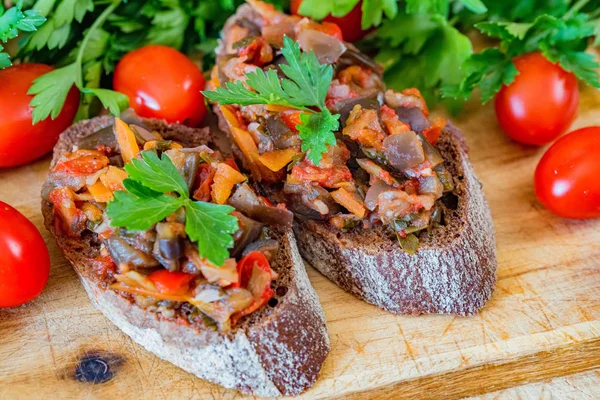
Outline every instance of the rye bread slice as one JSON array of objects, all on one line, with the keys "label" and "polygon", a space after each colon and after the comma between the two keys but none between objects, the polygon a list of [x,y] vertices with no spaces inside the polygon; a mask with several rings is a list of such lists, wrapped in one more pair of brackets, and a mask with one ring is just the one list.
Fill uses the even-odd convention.
[{"label": "rye bread slice", "polygon": [[[462,315],[471,315],[479,311],[491,296],[496,280],[497,265],[493,224],[488,206],[467,154],[467,147],[462,133],[450,124],[442,133],[438,146],[439,150],[446,161],[445,165],[455,178],[455,192],[444,198],[444,211],[446,225],[421,234],[419,250],[412,256],[401,249],[393,232],[385,226],[367,230],[359,228],[349,232],[341,232],[327,222],[296,219],[294,231],[302,257],[340,287],[358,297],[385,310],[399,314],[446,313]],[[237,24],[247,27],[251,33],[261,29],[265,21],[248,4],[239,7],[236,13],[225,24],[220,45],[217,49],[217,62],[228,59],[232,55],[225,46],[231,28]],[[219,119],[219,128],[228,134],[232,142],[228,124],[218,106],[214,108]],[[233,143],[234,154],[243,161],[243,155]]]},{"label": "rye bread slice", "polygon": [[392,230],[382,226],[368,230],[360,228],[347,232],[341,232],[327,222],[297,219],[294,230],[301,254],[308,262],[343,289],[368,302],[388,311],[399,314],[446,313],[468,316],[477,313],[489,299],[495,286],[497,266],[494,229],[489,208],[482,192],[482,186],[476,177],[468,157],[463,136],[457,129],[451,126],[444,130],[437,147],[446,161],[445,165],[453,175],[456,190],[442,198],[445,226],[437,226],[430,232],[421,232],[419,250],[412,256],[401,249]]},{"label": "rye bread slice", "polygon": [[[94,306],[131,338],[159,357],[203,379],[253,395],[265,397],[299,394],[314,384],[330,348],[323,311],[316,294],[310,284],[291,231],[272,230],[271,234],[279,240],[281,247],[272,266],[280,275],[277,284],[279,288],[276,307],[266,306],[242,320],[231,332],[224,334],[208,327],[201,328],[167,319],[160,314],[149,312],[129,300],[106,288],[106,284],[98,273],[98,263],[93,259],[99,255],[100,244],[95,234],[86,233],[82,238],[71,238],[58,235],[53,225],[54,211],[44,194],[48,193],[51,184],[47,181],[43,188],[42,209],[46,227],[54,236],[59,247],[77,272]],[[73,125],[62,134],[55,148],[51,166],[55,165],[63,152],[70,151],[77,140],[113,123],[112,118],[99,117]],[[208,129],[193,129],[178,125],[168,125],[158,120],[146,120],[147,124],[167,138],[173,138],[188,147],[212,143],[212,137]]]}]

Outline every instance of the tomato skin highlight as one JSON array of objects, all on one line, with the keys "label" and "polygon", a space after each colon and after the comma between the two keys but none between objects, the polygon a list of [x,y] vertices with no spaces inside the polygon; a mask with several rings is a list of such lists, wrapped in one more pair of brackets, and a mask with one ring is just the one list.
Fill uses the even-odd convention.
[{"label": "tomato skin highlight", "polygon": [[513,59],[519,72],[514,82],[507,86],[503,86],[496,96],[495,101],[495,108],[498,121],[505,133],[514,140],[524,144],[537,145],[542,145],[550,142],[565,132],[576,117],[579,101],[579,92],[577,79],[575,75],[562,69],[558,64],[554,64],[549,61],[540,53],[530,53]]},{"label": "tomato skin highlight", "polygon": [[[363,38],[370,30],[361,30],[362,18],[362,0],[344,17],[335,17],[331,15],[327,16],[323,21],[334,23],[342,30],[343,40],[350,42],[355,42]],[[299,9],[303,1],[304,0],[292,0],[290,4],[291,13],[294,15],[299,15]]]},{"label": "tomato skin highlight", "polygon": [[551,146],[543,156],[538,165],[535,172],[535,187],[536,195],[540,202],[552,212],[564,218],[583,219],[600,217],[600,156],[600,127],[587,127],[575,131],[564,136]]},{"label": "tomato skin highlight", "polygon": [[113,82],[114,89],[128,96],[131,106],[140,117],[163,119],[170,123],[181,123],[195,128],[201,123],[207,112],[204,97],[201,92],[205,87],[205,79],[200,69],[182,53],[172,48],[158,45],[149,45],[133,51],[125,55],[116,66]]},{"label": "tomato skin highlight", "polygon": [[56,119],[52,120],[50,117],[32,126],[32,107],[28,106],[34,96],[26,94],[33,81],[40,76],[54,70],[50,65],[32,64],[14,65],[0,71],[0,168],[17,166],[26,164],[44,155],[52,150],[57,141],[59,136],[73,121],[77,112],[80,98],[79,92],[74,86],[68,93],[63,109]]},{"label": "tomato skin highlight", "polygon": [[165,269],[161,269],[150,274],[148,278],[155,284],[160,293],[171,295],[184,295],[188,292],[191,281],[195,278],[195,275],[182,272],[172,272]]},{"label": "tomato skin highlight", "polygon": [[50,259],[47,247],[41,235],[35,226],[24,216],[20,212],[4,202],[0,201],[0,308],[14,307],[25,303],[37,297],[43,290],[48,280],[50,267]]}]

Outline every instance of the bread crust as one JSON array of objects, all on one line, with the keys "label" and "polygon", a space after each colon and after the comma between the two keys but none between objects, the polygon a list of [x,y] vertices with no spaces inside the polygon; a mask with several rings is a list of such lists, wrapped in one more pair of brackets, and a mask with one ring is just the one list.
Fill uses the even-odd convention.
[{"label": "bread crust", "polygon": [[326,222],[297,220],[294,230],[301,254],[308,262],[340,287],[358,297],[385,310],[399,314],[448,313],[467,316],[477,313],[490,298],[496,282],[497,266],[494,229],[490,211],[467,154],[462,135],[454,127],[445,130],[440,140],[440,150],[456,180],[458,200],[456,210],[445,208],[447,225],[421,236],[421,243],[416,253],[412,256],[401,249],[396,239],[360,229],[351,233],[341,232]]},{"label": "bread crust", "polygon": [[[447,225],[419,235],[421,243],[416,254],[410,255],[401,249],[396,238],[381,227],[367,230],[357,228],[351,232],[342,232],[331,226],[328,222],[296,219],[294,231],[302,257],[341,288],[366,301],[388,311],[399,314],[446,313],[462,315],[471,315],[479,311],[491,296],[496,282],[497,266],[494,229],[489,208],[478,180],[468,157],[468,150],[463,134],[450,123],[442,133],[439,144],[440,151],[447,161],[445,165],[457,180],[455,192],[459,198],[456,210],[445,209]],[[217,60],[229,58],[225,46],[229,30],[237,23],[261,25],[261,17],[248,5],[242,5],[226,23],[223,32],[223,40],[217,51]],[[214,108],[219,119],[219,127],[230,136],[228,124],[218,106]],[[243,157],[236,146],[232,146],[237,157],[243,161]]]},{"label": "bread crust", "polygon": [[[93,259],[99,255],[99,244],[94,235],[89,234],[81,238],[71,238],[59,235],[54,229],[54,207],[44,196],[50,189],[48,180],[42,191],[42,211],[47,229],[53,234],[59,247],[77,272],[94,306],[135,341],[156,355],[203,379],[256,396],[269,397],[299,394],[314,384],[330,348],[323,311],[316,294],[309,281],[291,231],[272,230],[271,234],[279,239],[281,248],[272,266],[281,276],[280,282],[288,288],[287,293],[279,298],[276,308],[265,307],[242,320],[238,326],[226,334],[210,329],[203,329],[164,318],[161,314],[149,312],[113,291],[103,288],[98,262]],[[73,144],[80,138],[112,124],[112,117],[99,117],[74,125],[62,134],[55,149],[51,167],[55,165],[63,152],[72,150]],[[147,124],[167,138],[173,138],[188,146],[212,143],[212,137],[208,129],[193,129],[177,125],[169,125],[157,120],[145,120]]]}]

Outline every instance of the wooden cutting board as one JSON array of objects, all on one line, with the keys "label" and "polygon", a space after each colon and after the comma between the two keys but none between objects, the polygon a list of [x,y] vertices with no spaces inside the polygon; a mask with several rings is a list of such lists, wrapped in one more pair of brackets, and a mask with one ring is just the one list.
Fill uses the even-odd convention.
[{"label": "wooden cutting board", "polygon": [[[356,299],[338,288],[310,267],[309,275],[325,309],[332,350],[316,385],[305,394],[305,398],[437,398],[450,399],[476,395],[600,368],[600,220],[569,221],[553,216],[536,201],[533,186],[533,171],[544,149],[523,147],[510,141],[498,129],[492,105],[482,107],[472,103],[455,123],[465,131],[471,150],[471,157],[490,204],[496,228],[499,265],[497,286],[491,300],[479,315],[469,318],[450,316],[394,316]],[[0,171],[0,199],[15,206],[36,224],[46,239],[52,258],[51,276],[46,289],[38,299],[20,308],[0,311],[0,399],[45,398],[77,399],[84,398],[126,399],[177,398],[242,398],[240,394],[203,381],[150,354],[119,331],[92,306],[73,271],[42,226],[39,193],[49,162],[47,158],[23,168]],[[573,128],[600,123],[600,92],[583,87],[580,115]],[[106,382],[89,383],[95,377]]]}]

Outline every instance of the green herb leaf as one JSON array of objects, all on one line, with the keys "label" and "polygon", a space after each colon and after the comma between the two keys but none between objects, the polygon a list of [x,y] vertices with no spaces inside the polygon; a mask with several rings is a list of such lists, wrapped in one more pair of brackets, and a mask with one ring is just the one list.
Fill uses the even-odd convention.
[{"label": "green herb leaf", "polygon": [[[304,0],[299,8],[299,14],[310,17],[316,20],[321,20],[331,14],[336,17],[342,17],[346,15],[358,4],[360,0],[338,0],[334,1],[312,0]],[[391,19],[394,18],[398,10],[398,4],[397,0],[363,0],[361,8],[362,14],[361,28],[365,30],[380,24],[384,15]]]},{"label": "green herb leaf", "polygon": [[302,146],[302,151],[308,151],[307,158],[317,166],[322,158],[322,154],[328,150],[327,145],[336,145],[335,131],[339,130],[339,114],[333,115],[326,109],[324,112],[311,114],[304,113],[300,117],[302,124],[297,125],[300,137],[303,141]]},{"label": "green herb leaf", "polygon": [[[470,40],[453,27],[449,25],[446,19],[440,15],[432,14],[407,14],[401,11],[394,20],[384,22],[377,35],[382,41],[382,46],[385,50],[381,51],[375,59],[380,62],[386,67],[384,77],[389,86],[397,90],[413,87],[417,87],[423,94],[429,103],[434,103],[438,96],[437,87],[455,85],[461,82],[463,76],[461,70],[462,64],[472,55],[472,46]],[[457,109],[460,104],[446,103],[452,110]]]},{"label": "green herb leaf", "polygon": [[141,182],[145,186],[153,190],[163,193],[172,192],[176,192],[183,198],[189,198],[189,192],[188,187],[180,172],[173,164],[169,157],[164,152],[160,159],[154,151],[142,151],[142,160],[133,159],[131,163],[126,165],[125,169],[131,179]]},{"label": "green herb leaf", "polygon": [[290,80],[283,80],[282,84],[285,91],[297,106],[301,105],[306,107],[315,106],[322,109],[325,108],[325,98],[333,77],[333,66],[319,63],[314,51],[301,53],[300,45],[285,35],[284,40],[284,46],[281,50],[288,64],[282,64],[280,67]]},{"label": "green herb leaf", "polygon": [[[20,0],[15,6],[5,11],[1,3],[0,6],[0,42],[5,43],[9,40],[17,37],[19,31],[26,32],[35,32],[47,19],[36,10],[29,10],[22,12],[23,2],[24,1]],[[0,69],[7,67],[12,65],[9,55],[3,52],[4,47],[0,44]]]},{"label": "green herb leaf", "polygon": [[121,93],[111,90],[98,88],[87,88],[86,92],[90,93],[98,97],[101,102],[105,108],[109,109],[111,114],[118,117],[121,111],[125,110],[129,105],[129,98],[125,95]]},{"label": "green herb leaf", "polygon": [[[114,198],[107,206],[107,213],[111,221],[111,226],[124,227],[131,230],[146,230],[182,207],[186,209],[186,233],[192,241],[197,243],[200,255],[220,267],[229,256],[228,248],[233,247],[234,241],[232,236],[239,228],[237,217],[230,214],[235,210],[232,206],[193,201],[189,197],[189,189],[182,176],[164,152],[161,159],[153,151],[144,151],[141,160],[135,159],[124,167],[130,176],[123,183],[126,190],[114,192]],[[164,193],[177,192],[180,197]]]},{"label": "green herb leaf", "polygon": [[248,85],[256,91],[249,91],[242,81],[232,82],[227,82],[224,87],[219,87],[214,91],[206,91],[202,93],[212,102],[218,102],[222,104],[237,104],[245,106],[255,104],[272,104],[286,106],[293,106],[292,101],[288,95],[284,92],[279,78],[274,70],[270,69],[266,73],[262,71],[253,72],[246,75]]},{"label": "green herb leaf", "polygon": [[600,65],[592,54],[587,53],[583,51],[576,51],[564,50],[557,48],[543,47],[542,51],[543,55],[551,61],[559,63],[561,67],[567,71],[572,72],[580,79],[584,81],[589,85],[596,88],[600,88],[600,82],[598,74],[598,69]]},{"label": "green herb leaf", "polygon": [[460,84],[455,86],[449,85],[441,88],[443,96],[458,98],[467,100],[474,88],[479,85],[481,89],[481,99],[483,104],[492,99],[496,92],[504,85],[508,85],[513,82],[518,72],[511,59],[498,49],[494,48],[489,48],[478,54],[475,54],[464,63],[463,68],[465,72],[465,78]]},{"label": "green herb leaf", "polygon": [[488,10],[485,4],[480,0],[460,0],[460,4],[461,3],[468,9],[472,12],[478,14],[482,14],[487,12]]},{"label": "green herb leaf", "polygon": [[76,73],[76,65],[72,64],[61,68],[57,69],[35,79],[28,92],[29,95],[35,95],[31,101],[30,106],[34,107],[33,114],[33,125],[49,117],[53,119],[57,118],[61,111],[68,93],[75,83]]},{"label": "green herb leaf", "polygon": [[[313,163],[318,164],[322,157],[322,153],[327,151],[327,144],[335,144],[335,138],[334,131],[339,129],[339,115],[332,115],[325,105],[325,100],[333,75],[333,66],[324,64],[320,64],[314,52],[301,52],[299,45],[287,36],[284,39],[284,47],[280,50],[288,63],[280,66],[287,78],[280,80],[275,71],[271,70],[265,72],[261,70],[248,74],[245,84],[254,90],[250,90],[241,82],[229,82],[223,87],[218,88],[214,91],[204,91],[204,95],[210,100],[224,105],[229,104],[249,105],[254,104],[273,104],[294,107],[308,112],[300,118],[304,123],[299,125],[300,137],[303,141],[302,150],[309,152],[309,157]],[[319,107],[319,113],[308,107]]]},{"label": "green herb leaf", "polygon": [[143,231],[148,229],[154,224],[162,220],[182,207],[185,203],[187,199],[172,197],[158,192],[150,191],[140,183],[130,179],[125,179],[123,183],[128,192],[120,191],[115,191],[113,200],[108,203],[107,208],[107,213],[111,221],[111,225],[117,227],[125,227],[130,230]]},{"label": "green herb leaf", "polygon": [[229,255],[228,249],[233,247],[234,241],[232,236],[239,228],[237,218],[230,213],[235,209],[227,205],[219,205],[211,203],[189,201],[186,206],[186,232],[192,241],[197,242],[200,256],[204,257],[217,266],[221,266]]}]

